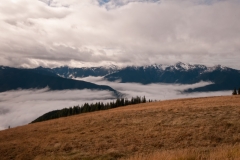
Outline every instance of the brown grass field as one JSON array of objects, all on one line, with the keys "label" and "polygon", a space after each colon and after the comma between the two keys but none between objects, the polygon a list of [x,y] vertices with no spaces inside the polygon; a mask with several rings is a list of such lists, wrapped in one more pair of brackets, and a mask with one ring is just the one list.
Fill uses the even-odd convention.
[{"label": "brown grass field", "polygon": [[25,160],[32,159],[39,160],[72,159],[89,160],[93,159],[100,160],[113,160],[117,159],[140,160],[197,160],[240,159],[240,96],[225,96],[223,97],[212,97],[171,100],[141,104],[118,108],[110,110],[94,112],[27,125],[6,130],[0,132],[0,160],[21,159]]}]

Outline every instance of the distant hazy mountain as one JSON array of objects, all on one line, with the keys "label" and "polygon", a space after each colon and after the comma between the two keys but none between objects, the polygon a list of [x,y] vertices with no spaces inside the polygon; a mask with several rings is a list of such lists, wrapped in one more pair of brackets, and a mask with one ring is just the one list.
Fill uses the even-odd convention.
[{"label": "distant hazy mountain", "polygon": [[6,67],[1,66],[0,69],[0,92],[8,91],[8,90],[25,89],[37,88],[38,89],[48,87],[52,90],[76,89],[86,89],[103,90],[107,90],[112,92],[117,96],[120,94],[109,86],[99,85],[94,84],[89,82],[73,80],[72,79],[68,79],[57,76],[51,69],[43,68],[41,67],[33,69],[21,69]]}]

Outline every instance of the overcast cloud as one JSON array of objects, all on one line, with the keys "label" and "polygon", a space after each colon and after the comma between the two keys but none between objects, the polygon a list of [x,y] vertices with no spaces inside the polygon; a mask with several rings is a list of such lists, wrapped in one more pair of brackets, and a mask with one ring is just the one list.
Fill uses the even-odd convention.
[{"label": "overcast cloud", "polygon": [[[0,130],[6,129],[9,126],[14,127],[27,124],[43,114],[53,110],[60,109],[77,105],[81,105],[86,102],[91,103],[99,102],[100,101],[105,103],[113,100],[111,92],[105,91],[78,90],[51,91],[48,91],[48,89],[43,89],[39,90],[29,90],[9,91],[0,93]],[[194,97],[219,96],[224,95],[231,95],[231,91],[210,92],[206,92],[186,94],[182,94],[181,91],[188,88],[193,88],[203,86],[210,84],[207,82],[203,82],[191,85],[185,85],[155,84],[145,85],[134,83],[125,83],[109,82],[105,81],[100,77],[88,77],[83,79],[100,84],[107,84],[113,88],[125,94],[126,98],[129,98],[137,96],[146,96],[147,99],[156,100],[161,100]]]},{"label": "overcast cloud", "polygon": [[210,65],[220,64],[235,68],[240,69],[239,61],[240,57],[240,4],[239,0],[157,0],[51,0],[0,0],[0,65],[29,67],[46,66],[51,67],[63,65],[68,65],[76,67],[87,66],[95,66],[111,64],[124,65],[142,65],[156,63],[172,64],[178,61]]}]

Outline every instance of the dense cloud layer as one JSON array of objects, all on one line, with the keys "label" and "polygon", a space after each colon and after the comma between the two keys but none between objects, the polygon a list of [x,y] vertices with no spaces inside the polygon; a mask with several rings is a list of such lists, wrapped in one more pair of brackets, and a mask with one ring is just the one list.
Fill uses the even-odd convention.
[{"label": "dense cloud layer", "polygon": [[240,23],[239,19],[240,15],[240,5],[239,0],[183,0],[185,1],[173,0],[170,1],[164,0],[86,0],[4,0],[0,2],[0,65],[19,66],[27,67],[68,65],[73,66],[92,66],[109,64],[128,65],[141,65],[153,63],[160,63],[171,64],[178,61],[194,63],[199,63],[209,65],[220,64],[240,69],[239,61],[240,57]]},{"label": "dense cloud layer", "polygon": [[[13,127],[30,123],[32,121],[41,115],[47,112],[54,110],[72,106],[76,105],[80,105],[86,102],[92,103],[101,101],[105,103],[106,102],[113,101],[111,92],[103,91],[79,90],[52,91],[46,90],[48,89],[43,89],[41,90],[28,90],[12,91],[4,92],[0,93],[0,130],[7,128],[9,125]],[[100,84],[107,84],[113,88],[125,94],[126,98],[129,98],[137,96],[146,96],[147,99],[158,100],[174,99],[178,98],[195,97],[215,96],[226,95],[230,95],[232,91],[217,92],[213,92],[189,94],[182,94],[181,91],[188,88],[192,88],[202,86],[209,84],[208,82],[202,82],[197,84],[191,85],[180,85],[158,84],[143,85],[135,83],[120,83],[103,81],[100,77],[89,77],[83,79]]]},{"label": "dense cloud layer", "polygon": [[4,92],[0,93],[0,130],[8,127],[9,125],[13,127],[29,123],[45,113],[53,110],[62,109],[67,107],[71,107],[75,105],[80,105],[86,102],[92,103],[101,101],[105,102],[113,99],[111,92],[105,91],[80,90],[75,90],[53,91],[48,91],[48,89],[42,89],[40,90],[26,90],[12,91]]},{"label": "dense cloud layer", "polygon": [[124,83],[110,82],[105,80],[101,77],[87,77],[83,78],[78,78],[76,79],[88,81],[96,84],[103,85],[107,85],[118,91],[122,93],[128,97],[128,98],[136,96],[145,96],[149,99],[154,100],[163,100],[174,99],[192,97],[197,97],[216,96],[227,95],[231,95],[231,91],[208,92],[206,92],[185,93],[184,90],[191,88],[196,88],[204,86],[211,84],[211,82],[201,82],[193,84],[185,85],[175,84],[155,83],[147,85],[143,85],[139,83]]}]

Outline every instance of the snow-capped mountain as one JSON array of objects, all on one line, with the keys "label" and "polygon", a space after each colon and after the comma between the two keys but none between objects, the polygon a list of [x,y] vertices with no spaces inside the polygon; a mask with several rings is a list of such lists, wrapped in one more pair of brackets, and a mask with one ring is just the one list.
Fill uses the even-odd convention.
[{"label": "snow-capped mountain", "polygon": [[202,80],[212,81],[211,78],[201,78],[208,74],[215,74],[215,72],[219,72],[219,74],[223,72],[227,72],[228,73],[233,72],[238,75],[240,71],[219,65],[211,67],[208,67],[204,65],[194,64],[196,65],[179,62],[177,64],[171,65],[156,64],[143,66],[129,66],[121,68],[114,65],[98,67],[71,68],[66,66],[51,69],[49,70],[59,76],[66,78],[79,78],[91,76],[100,76],[104,77],[107,81],[114,81],[119,80],[124,83],[127,82],[133,82],[146,84],[151,83],[171,83],[190,84],[198,82]]},{"label": "snow-capped mountain", "polygon": [[[240,71],[238,70],[219,65],[208,67],[204,65],[194,64],[190,64],[178,62],[177,64],[171,65],[156,64],[143,66],[129,66],[121,68],[113,65],[109,66],[97,67],[70,68],[66,66],[57,68],[50,69],[46,68],[44,69],[59,76],[66,78],[72,78],[94,76],[99,76],[104,77],[105,80],[110,81],[117,81],[123,83],[140,83],[144,84],[157,83],[182,84],[192,84],[197,83],[203,81],[208,81],[213,83],[202,88],[189,89],[188,92],[195,91],[209,91],[230,90],[240,87]],[[39,72],[45,68],[41,68]]]},{"label": "snow-capped mountain", "polygon": [[[92,76],[99,76],[104,77],[105,80],[110,81],[117,81],[123,83],[140,83],[144,84],[157,83],[182,84],[192,84],[197,83],[203,81],[208,81],[213,83],[209,85],[201,88],[196,88],[193,90],[187,90],[190,91],[208,91],[227,90],[231,90],[240,87],[240,71],[238,70],[219,65],[209,67],[202,65],[197,65],[182,63],[180,62],[173,65],[167,65],[157,64],[142,66],[129,66],[121,68],[117,66],[113,65],[100,67],[94,67],[72,68],[66,66],[55,68],[47,68],[39,67],[32,70],[36,73],[45,76],[52,77],[48,80],[60,77],[71,79]],[[10,67],[0,66],[0,76],[3,72],[2,77],[9,72],[13,70],[7,69]],[[39,83],[43,80],[39,79]],[[12,75],[16,75],[13,72]]]},{"label": "snow-capped mountain", "polygon": [[202,65],[198,65],[186,64],[180,62],[174,65],[154,65],[135,67],[127,67],[106,76],[104,78],[109,81],[119,81],[123,83],[140,83],[144,84],[157,83],[165,83],[188,84],[192,84],[197,83],[203,81],[208,81],[214,83],[212,84],[201,88],[197,88],[193,91],[208,91],[227,90],[231,90],[236,87],[240,87],[240,71],[230,68],[219,65],[211,67],[209,67]]},{"label": "snow-capped mountain", "polygon": [[[208,67],[204,65],[196,64],[194,65],[186,63],[179,62],[174,65],[157,64],[142,66],[129,66],[124,68],[135,68],[137,70],[141,68],[145,69],[154,69],[162,71],[189,71],[197,69],[202,71],[203,72],[211,72],[215,70],[226,70],[231,68],[229,68],[224,66],[218,65],[212,67]],[[123,67],[122,69],[124,69]]]},{"label": "snow-capped mountain", "polygon": [[[136,76],[137,72],[142,72],[140,73],[143,77],[141,79],[146,79],[148,74],[152,74],[152,76],[161,77],[159,76],[169,72],[175,73],[180,72],[183,74],[186,73],[196,72],[199,74],[201,74],[216,71],[229,71],[232,69],[230,68],[219,65],[211,67],[208,67],[204,65],[199,65],[197,64],[195,65],[179,62],[174,65],[155,64],[151,65],[139,66],[135,66],[119,67],[115,65],[104,66],[98,67],[92,67],[72,68],[67,66],[57,67],[59,68],[47,69],[59,76],[66,78],[79,78],[91,76],[104,76],[107,80],[114,81],[120,79],[124,79],[123,77],[124,75],[128,75],[129,72],[134,72],[132,76],[129,77],[131,77]],[[154,79],[150,79],[150,82],[146,82],[146,83],[150,83],[155,82]],[[134,82],[140,82],[141,84],[141,80],[137,80],[132,81]],[[125,82],[133,82],[130,80],[128,81]],[[122,73],[125,73],[122,75],[118,75]],[[149,77],[152,78],[154,77]]]},{"label": "snow-capped mountain", "polygon": [[166,70],[171,71],[175,71],[177,70],[184,71],[195,70],[193,69],[206,70],[207,68],[207,67],[203,65],[197,65],[199,64],[195,65],[188,64],[186,63],[179,62],[174,65],[171,65],[167,67],[165,67]]},{"label": "snow-capped mountain", "polygon": [[52,71],[53,72],[58,75],[65,78],[79,78],[91,76],[105,76],[113,73],[121,69],[120,68],[120,67],[113,65],[108,65],[110,66],[94,67],[89,67],[75,68],[71,68],[67,66],[60,67],[56,68],[53,68]]}]

